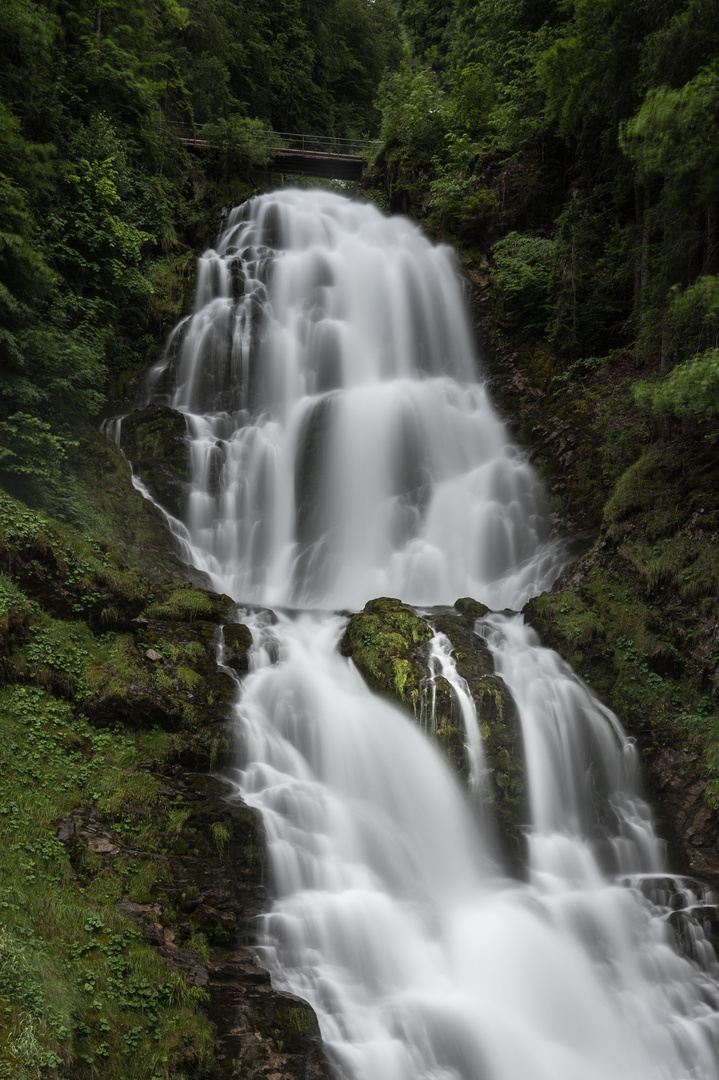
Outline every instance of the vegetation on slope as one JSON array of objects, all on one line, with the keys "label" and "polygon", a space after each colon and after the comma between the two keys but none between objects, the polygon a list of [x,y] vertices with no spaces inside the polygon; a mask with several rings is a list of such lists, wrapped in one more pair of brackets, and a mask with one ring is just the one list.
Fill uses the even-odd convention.
[{"label": "vegetation on slope", "polygon": [[[226,760],[230,746],[225,717],[236,686],[215,664],[213,642],[232,607],[230,600],[179,581],[153,585],[125,566],[116,551],[0,493],[0,814],[3,830],[0,871],[0,1076],[9,1080],[55,1077],[166,1080],[217,1075],[256,1077],[270,1071],[325,1077],[315,1017],[301,1001],[270,990],[269,977],[238,944],[243,920],[249,922],[262,908],[262,838],[255,814],[228,796],[229,786],[202,774]],[[228,627],[236,666],[246,669],[247,627]]]}]

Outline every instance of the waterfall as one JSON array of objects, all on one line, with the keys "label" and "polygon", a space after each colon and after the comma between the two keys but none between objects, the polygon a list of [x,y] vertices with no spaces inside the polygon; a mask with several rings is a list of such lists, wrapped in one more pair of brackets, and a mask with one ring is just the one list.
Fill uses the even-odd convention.
[{"label": "waterfall", "polygon": [[[516,703],[523,730],[530,803],[527,880],[513,880],[498,860],[476,809],[426,735],[400,710],[369,692],[355,668],[336,648],[348,614],[374,596],[393,595],[422,608],[472,595],[496,611],[520,609],[529,597],[549,587],[568,561],[563,544],[554,537],[541,483],[506,433],[488,398],[472,343],[460,275],[451,249],[432,246],[413,224],[324,191],[283,191],[252,200],[230,214],[215,248],[200,259],[194,312],[174,331],[163,360],[149,375],[147,398],[169,404],[186,417],[192,460],[192,483],[186,521],[167,517],[187,559],[235,598],[255,640],[250,669],[237,705],[237,791],[264,816],[274,901],[259,934],[258,949],[276,984],[308,999],[317,1013],[329,1058],[340,1080],[705,1080],[719,1079],[719,997],[716,962],[706,941],[695,949],[696,962],[674,949],[666,904],[664,855],[638,787],[636,753],[617,720],[515,614],[492,614],[477,624]],[[473,787],[478,787],[484,761],[465,694],[463,705]],[[463,691],[440,636],[433,643],[433,667]],[[271,625],[255,605],[276,606],[279,621]]]}]

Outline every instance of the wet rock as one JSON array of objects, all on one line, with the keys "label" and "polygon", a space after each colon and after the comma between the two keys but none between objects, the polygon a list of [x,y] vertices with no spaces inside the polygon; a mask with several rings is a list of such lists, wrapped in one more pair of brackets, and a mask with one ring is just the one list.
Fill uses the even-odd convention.
[{"label": "wet rock", "polygon": [[482,618],[489,614],[489,608],[480,602],[470,597],[464,597],[455,601],[454,607],[456,611],[468,618],[475,619]]},{"label": "wet rock", "polygon": [[163,945],[159,949],[160,953],[174,969],[181,972],[185,977],[190,985],[203,987],[207,987],[210,981],[208,971],[199,955],[189,950],[182,949],[173,945]]},{"label": "wet rock", "polygon": [[[504,682],[495,675],[493,658],[484,641],[474,632],[475,622],[489,610],[478,602],[467,598],[457,602],[454,609],[436,608],[427,612],[428,620],[437,632],[444,633],[451,642],[457,673],[466,682],[475,707],[488,771],[488,803],[493,809],[502,844],[511,863],[516,869],[523,859],[525,846],[522,829],[527,819],[526,788],[521,727],[515,704]],[[437,696],[437,733],[440,741],[445,740],[451,748],[448,754],[463,775],[467,773],[464,726],[454,691],[444,679],[438,679]]]},{"label": "wet rock", "polygon": [[74,863],[77,853],[77,832],[74,819],[69,815],[60,819],[57,826],[56,837],[65,847],[72,865]]},{"label": "wet rock", "polygon": [[173,516],[183,518],[190,492],[191,467],[186,422],[183,415],[167,406],[153,403],[144,409],[130,414],[123,419],[121,431],[121,446],[126,455],[154,498]]},{"label": "wet rock", "polygon": [[252,645],[252,633],[247,625],[236,623],[225,624],[223,630],[225,651],[224,662],[239,674],[245,674],[249,669],[249,656]]},{"label": "wet rock", "polygon": [[710,883],[715,887],[719,887],[719,823],[716,812],[707,804],[707,778],[697,769],[696,756],[676,747],[665,747],[657,755],[650,758],[646,765],[648,787],[659,808],[659,827],[662,834],[668,839],[676,860],[688,872]]}]

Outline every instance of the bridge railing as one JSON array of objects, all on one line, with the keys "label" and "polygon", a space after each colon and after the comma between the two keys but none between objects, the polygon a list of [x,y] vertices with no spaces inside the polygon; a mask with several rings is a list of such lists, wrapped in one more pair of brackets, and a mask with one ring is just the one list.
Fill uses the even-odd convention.
[{"label": "bridge railing", "polygon": [[[273,149],[341,156],[349,156],[366,158],[376,153],[383,144],[378,140],[357,139],[279,132],[271,130],[263,130],[260,135],[271,144]],[[181,140],[186,143],[204,144],[207,138],[203,130],[206,124],[189,124],[176,121],[166,121],[167,125],[176,130]]]},{"label": "bridge railing", "polygon": [[274,138],[278,140],[278,149],[346,156],[358,156],[363,157],[377,151],[382,145],[381,141],[310,135],[267,131],[263,131],[264,135],[269,138]]}]

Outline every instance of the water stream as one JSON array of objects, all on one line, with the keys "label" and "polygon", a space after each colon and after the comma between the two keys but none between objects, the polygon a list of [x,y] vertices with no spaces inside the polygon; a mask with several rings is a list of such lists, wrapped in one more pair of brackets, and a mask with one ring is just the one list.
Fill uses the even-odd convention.
[{"label": "water stream", "polygon": [[[487,841],[490,829],[427,737],[405,714],[371,693],[337,646],[348,615],[374,596],[393,595],[422,608],[472,595],[496,611],[520,609],[529,597],[549,587],[567,561],[564,545],[554,537],[541,485],[527,461],[510,441],[486,394],[472,342],[458,267],[450,249],[432,246],[411,223],[326,192],[284,191],[253,200],[229,215],[217,245],[200,259],[195,312],[178,326],[148,382],[147,395],[186,414],[194,475],[186,521],[168,520],[186,558],[241,604],[256,644],[237,708],[239,792],[264,816],[274,901],[259,934],[259,951],[276,984],[306,998],[317,1011],[328,1055],[340,1080],[707,1080],[719,1078],[719,996],[713,952],[699,930],[694,962],[675,949],[660,885],[671,880],[638,785],[636,751],[617,720],[552,651],[543,648],[519,615],[493,614],[477,626],[517,704],[523,729],[530,802],[527,880],[512,880]],[[480,790],[484,764],[469,701],[463,702],[473,788]],[[447,647],[436,638],[433,664],[463,696]],[[278,609],[273,626],[253,605]]]}]

